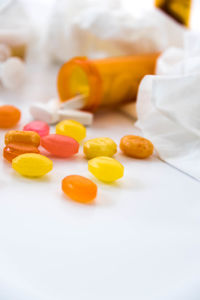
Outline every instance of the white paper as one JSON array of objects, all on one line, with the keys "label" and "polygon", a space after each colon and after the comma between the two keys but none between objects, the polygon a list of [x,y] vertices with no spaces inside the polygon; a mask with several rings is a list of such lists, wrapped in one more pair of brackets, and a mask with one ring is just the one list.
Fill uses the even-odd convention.
[{"label": "white paper", "polygon": [[138,121],[136,125],[142,129],[144,135],[150,139],[154,144],[160,158],[196,179],[200,180],[200,88],[200,36],[196,34],[192,33],[185,36],[185,46],[181,49],[169,49],[159,58],[157,66],[157,73],[162,75],[156,76],[146,76],[141,83],[138,94],[137,105]]}]

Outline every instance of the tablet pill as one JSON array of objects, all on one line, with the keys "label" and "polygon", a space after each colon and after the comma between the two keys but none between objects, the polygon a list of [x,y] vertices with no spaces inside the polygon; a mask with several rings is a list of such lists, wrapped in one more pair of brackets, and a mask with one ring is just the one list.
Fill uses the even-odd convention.
[{"label": "tablet pill", "polygon": [[21,154],[28,153],[39,153],[41,152],[37,149],[40,143],[40,136],[35,132],[27,131],[29,132],[21,131],[17,131],[14,130],[7,132],[5,136],[5,144],[6,146],[3,151],[3,155],[5,159],[11,162],[15,157]]},{"label": "tablet pill", "polygon": [[13,159],[18,156],[25,153],[37,153],[39,154],[40,152],[37,147],[36,147],[32,145],[20,143],[11,143],[7,145],[9,146],[4,147],[3,154],[4,158],[9,161],[12,162]]},{"label": "tablet pill", "polygon": [[118,161],[110,157],[100,156],[102,157],[97,157],[92,159],[88,161],[88,169],[95,177],[101,181],[109,183],[110,182],[112,182],[122,177],[123,177],[124,172],[124,168],[122,164]]},{"label": "tablet pill", "polygon": [[[93,115],[92,113],[79,110],[71,109],[65,109],[61,108],[63,109],[59,109],[58,113],[60,121],[68,119],[77,121],[81,123],[82,125],[89,126],[92,124],[93,120]],[[68,102],[70,101],[65,101]]]},{"label": "tablet pill", "polygon": [[127,135],[122,138],[120,142],[120,148],[124,153],[126,155],[134,158],[138,158],[141,159],[146,158],[152,155],[154,150],[154,147],[152,143],[148,140],[142,137],[138,136],[131,135]]},{"label": "tablet pill", "polygon": [[15,126],[19,121],[21,117],[21,113],[19,109],[18,110],[15,106],[9,105],[2,105],[4,106],[0,106],[0,128],[10,128]]},{"label": "tablet pill", "polygon": [[117,146],[115,142],[111,139],[107,137],[102,137],[100,138],[96,138],[89,140],[84,143],[83,149],[85,156],[89,159],[100,156],[107,156],[112,157],[117,151]]},{"label": "tablet pill", "polygon": [[24,126],[23,130],[26,131],[32,131],[38,133],[40,136],[41,137],[45,136],[49,134],[49,126],[46,122],[40,121],[33,121],[29,123]]},{"label": "tablet pill", "polygon": [[53,165],[52,161],[48,158],[40,154],[30,153],[25,153],[27,154],[22,154],[18,156],[12,160],[12,166],[14,170],[23,176],[30,177],[39,177],[43,176],[52,170],[53,166]]},{"label": "tablet pill", "polygon": [[85,177],[77,175],[72,175],[65,177],[62,181],[62,189],[65,194],[70,198],[75,201],[83,203],[87,203],[93,201],[97,194],[97,188],[96,184],[92,182],[92,181]]},{"label": "tablet pill", "polygon": [[79,142],[85,138],[86,136],[86,128],[80,123],[76,121],[72,120],[64,120],[60,122],[56,125],[56,133],[59,134],[71,137],[78,141]]},{"label": "tablet pill", "polygon": [[8,131],[5,136],[5,144],[7,145],[10,143],[23,143],[30,144],[37,147],[40,145],[40,136],[35,132],[29,131],[25,132],[27,131],[10,130],[12,131]]},{"label": "tablet pill", "polygon": [[41,139],[41,145],[49,152],[54,155],[58,157],[66,158],[71,156],[77,153],[79,149],[79,143],[74,139],[73,138],[62,135],[56,134],[51,134],[46,136]]}]

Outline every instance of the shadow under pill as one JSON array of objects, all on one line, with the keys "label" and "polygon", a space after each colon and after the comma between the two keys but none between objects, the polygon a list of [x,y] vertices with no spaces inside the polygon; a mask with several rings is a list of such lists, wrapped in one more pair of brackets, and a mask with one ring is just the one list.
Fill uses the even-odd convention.
[{"label": "shadow under pill", "polygon": [[41,177],[30,177],[26,176],[28,177],[18,174],[18,173],[13,171],[11,174],[11,176],[19,181],[24,182],[30,182],[28,183],[33,182],[33,183],[36,182],[40,182],[44,183],[45,182],[50,182],[51,180],[50,178],[51,176],[47,174]]},{"label": "shadow under pill", "polygon": [[94,201],[83,203],[85,202],[80,202],[73,200],[63,193],[62,193],[61,197],[63,201],[64,199],[65,203],[67,201],[71,203],[74,203],[75,205],[81,207],[79,206],[86,207],[95,207],[96,205],[96,199],[92,200]]}]

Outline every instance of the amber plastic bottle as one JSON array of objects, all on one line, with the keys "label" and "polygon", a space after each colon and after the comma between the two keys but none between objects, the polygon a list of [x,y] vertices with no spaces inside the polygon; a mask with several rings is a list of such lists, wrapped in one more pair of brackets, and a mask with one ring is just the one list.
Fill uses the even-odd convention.
[{"label": "amber plastic bottle", "polygon": [[121,57],[109,58],[94,60],[90,60],[85,57],[75,57],[62,66],[58,74],[57,84],[59,96],[61,101],[66,101],[79,94],[84,95],[86,100],[84,108],[88,110],[93,111],[100,107],[110,107],[136,100],[136,98],[138,87],[141,80],[146,74],[154,74],[156,60],[159,54],[146,54],[142,55],[138,55]]}]

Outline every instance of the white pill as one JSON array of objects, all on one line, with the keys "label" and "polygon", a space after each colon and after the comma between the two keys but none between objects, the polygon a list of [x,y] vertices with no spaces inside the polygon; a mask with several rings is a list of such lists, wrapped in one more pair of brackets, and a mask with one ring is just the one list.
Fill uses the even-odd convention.
[{"label": "white pill", "polygon": [[60,102],[60,108],[71,109],[76,110],[81,109],[85,106],[86,102],[86,97],[83,95],[77,95],[70,99],[63,102]]},{"label": "white pill", "polygon": [[91,113],[77,110],[67,109],[60,109],[58,112],[60,122],[61,120],[70,119],[77,121],[86,126],[88,126],[92,124],[93,120],[93,114]]},{"label": "white pill", "polygon": [[59,121],[58,110],[53,107],[49,107],[48,104],[44,103],[34,103],[30,108],[30,112],[34,119],[36,120],[40,120],[48,123],[49,124],[54,124],[58,122]]}]

